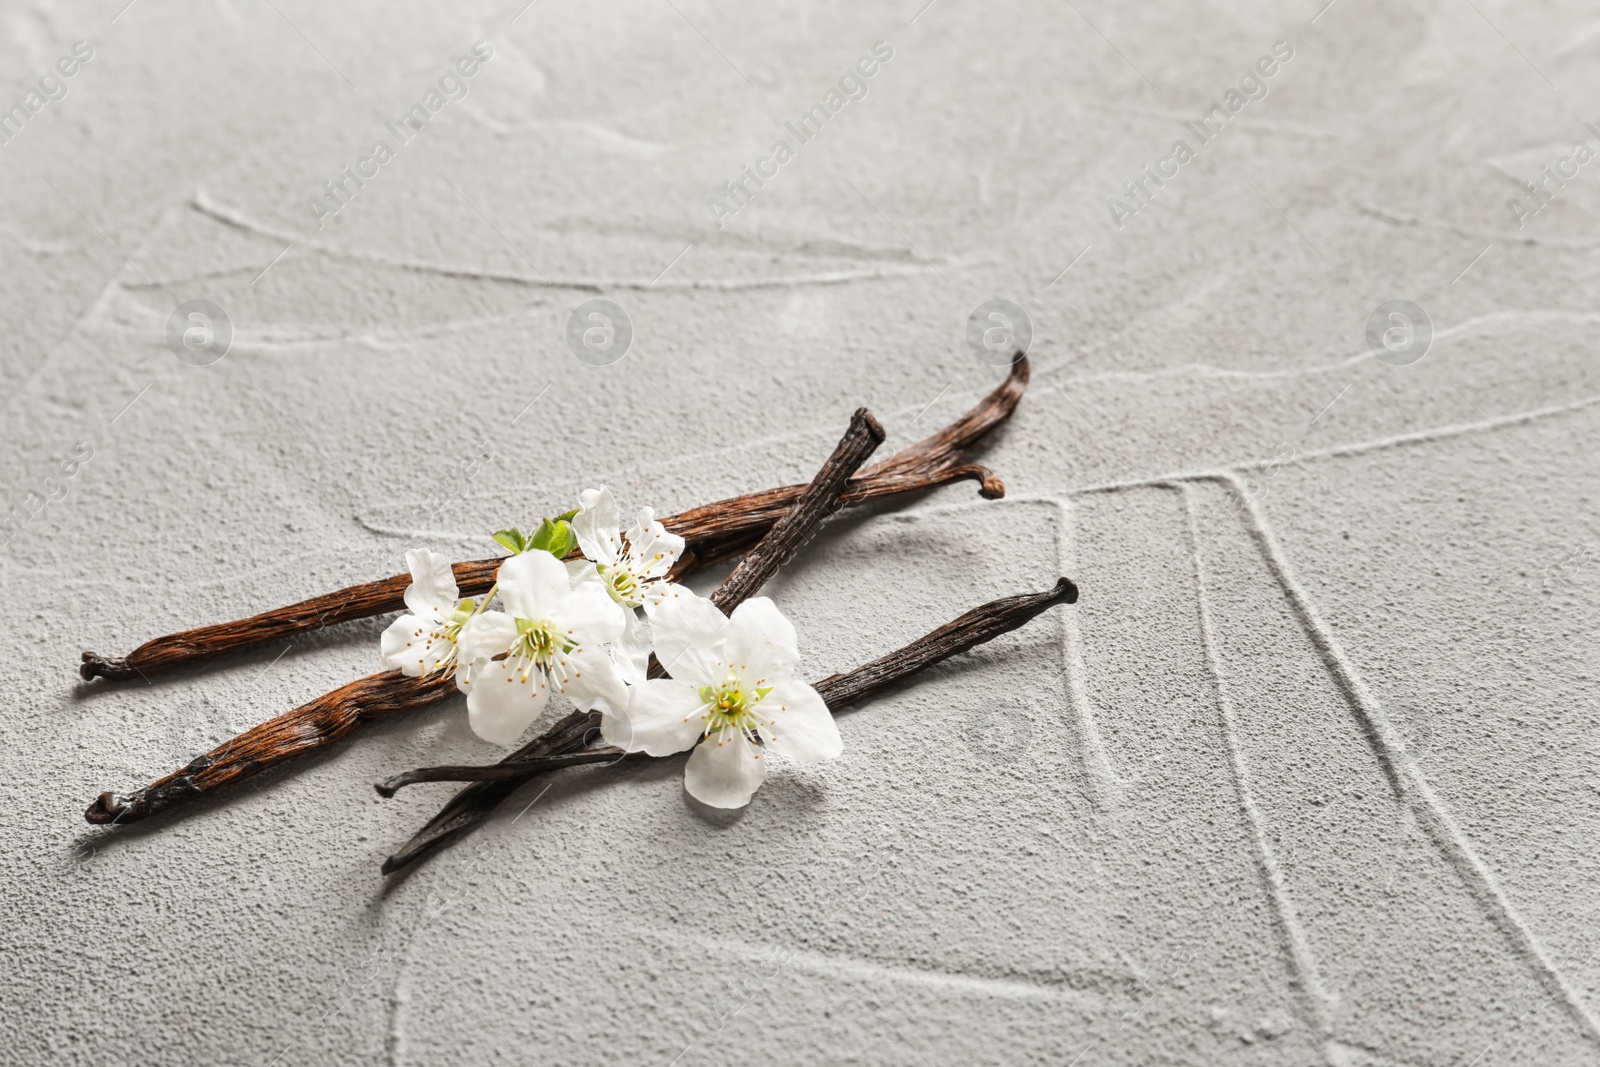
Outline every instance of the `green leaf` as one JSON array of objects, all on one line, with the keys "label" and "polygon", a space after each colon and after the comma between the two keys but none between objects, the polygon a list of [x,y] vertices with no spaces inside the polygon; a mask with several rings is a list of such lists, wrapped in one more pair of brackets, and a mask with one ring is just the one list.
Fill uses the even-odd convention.
[{"label": "green leaf", "polygon": [[574,508],[555,517],[552,521],[557,522],[570,522],[582,508]]},{"label": "green leaf", "polygon": [[519,554],[527,550],[529,542],[526,536],[516,527],[496,531],[493,535],[493,539],[513,554]]}]

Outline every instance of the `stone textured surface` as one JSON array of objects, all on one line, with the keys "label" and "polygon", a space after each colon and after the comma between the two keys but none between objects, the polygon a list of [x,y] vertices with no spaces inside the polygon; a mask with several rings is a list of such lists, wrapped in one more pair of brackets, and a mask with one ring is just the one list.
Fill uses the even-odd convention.
[{"label": "stone textured surface", "polygon": [[[1521,186],[1600,140],[1584,107],[1600,36],[1582,4],[1312,2],[895,4],[464,3],[412,10],[374,3],[19,3],[0,13],[7,107],[83,39],[95,54],[0,150],[0,410],[7,449],[3,504],[23,517],[0,552],[5,595],[0,1043],[17,1063],[923,1063],[1420,1065],[1600,1062],[1597,808],[1600,365],[1593,354],[1600,201],[1588,172],[1535,200]],[[870,657],[991,596],[1078,579],[1083,600],[844,718],[845,757],[775,774],[743,815],[714,820],[685,801],[677,764],[563,775],[406,879],[385,887],[376,867],[449,793],[429,785],[382,802],[370,783],[418,763],[492,760],[455,701],[147,825],[106,833],[81,821],[98,791],[144,784],[223,737],[376,667],[377,619],[143,685],[77,684],[75,658],[396,571],[406,547],[487,555],[486,530],[562,509],[596,481],[665,511],[810,475],[858,404],[870,404],[900,446],[961,411],[1000,378],[963,340],[971,309],[999,295],[1030,311],[1036,376],[1017,416],[986,453],[1012,492],[991,504],[962,486],[834,525],[772,583],[819,676]],[[307,205],[480,39],[495,49],[483,69],[321,227]],[[720,229],[705,205],[882,40],[894,57]],[[625,307],[636,338],[614,366],[580,363],[563,342],[568,313],[596,295]],[[222,305],[235,328],[231,351],[210,367],[180,363],[163,338],[173,308],[195,298]],[[1436,333],[1420,363],[1379,363],[1363,336],[1372,309],[1395,298],[1422,305]],[[1280,40],[1294,53],[1208,144],[1189,128]],[[1107,204],[1182,137],[1198,153],[1131,215]],[[59,478],[81,441],[93,457]]]}]

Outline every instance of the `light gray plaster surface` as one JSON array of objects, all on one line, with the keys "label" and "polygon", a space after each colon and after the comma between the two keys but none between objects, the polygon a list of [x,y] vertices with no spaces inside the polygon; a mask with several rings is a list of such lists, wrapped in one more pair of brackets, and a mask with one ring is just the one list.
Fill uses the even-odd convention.
[{"label": "light gray plaster surface", "polygon": [[[1596,68],[1600,23],[1586,5],[1506,2],[970,3],[456,3],[15,1],[0,12],[0,107],[19,102],[81,40],[94,55],[0,147],[0,392],[6,509],[0,739],[0,1061],[23,1064],[1327,1064],[1333,1067],[1600,1063],[1599,775],[1600,405]],[[371,783],[417,764],[492,761],[455,699],[149,823],[108,833],[81,818],[96,793],[146,784],[226,737],[378,667],[376,618],[130,686],[76,681],[75,660],[398,571],[408,547],[488,556],[487,531],[565,509],[598,482],[664,513],[811,475],[859,404],[873,408],[898,448],[948,421],[1000,381],[963,338],[969,312],[997,296],[1028,310],[1034,383],[984,455],[1011,490],[994,503],[962,484],[836,522],[768,586],[794,620],[813,678],[868,660],[985,600],[1075,577],[1083,598],[840,719],[846,753],[827,765],[780,766],[741,816],[711,817],[684,796],[681,763],[568,773],[518,794],[488,826],[387,888],[377,868],[452,792],[439,785],[378,799]],[[600,296],[625,308],[635,340],[615,365],[581,363],[563,340],[572,308]],[[202,298],[226,310],[233,345],[209,367],[180,362],[164,336],[175,307]],[[1375,307],[1402,298],[1425,309],[1435,336],[1418,363],[1379,362],[1364,335]],[[494,54],[408,143],[388,131],[479,40]],[[894,53],[807,143],[788,130],[881,40]],[[1206,143],[1193,128],[1279,41],[1292,54]],[[795,151],[737,213],[706,206],[781,138]],[[383,139],[394,154],[333,214],[323,188]]]}]

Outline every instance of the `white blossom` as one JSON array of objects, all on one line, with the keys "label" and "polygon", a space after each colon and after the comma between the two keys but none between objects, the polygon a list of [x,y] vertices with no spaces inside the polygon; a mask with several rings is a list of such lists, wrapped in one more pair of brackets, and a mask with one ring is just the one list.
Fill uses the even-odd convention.
[{"label": "white blossom", "polygon": [[379,642],[384,665],[414,677],[454,667],[457,659],[457,642],[463,625],[476,606],[473,600],[460,600],[450,561],[440,553],[420,549],[407,552],[406,560],[413,579],[403,595],[410,613],[400,617],[385,630]]},{"label": "white blossom", "polygon": [[483,611],[467,621],[460,633],[457,685],[467,696],[469,722],[478,736],[495,744],[511,744],[540,713],[553,692],[567,697],[580,709],[613,712],[626,706],[627,696],[624,679],[607,646],[621,638],[625,625],[625,609],[596,581],[574,581],[568,567],[549,552],[535,549],[508,558],[499,569],[496,586],[506,610]]},{"label": "white blossom", "polygon": [[685,785],[690,794],[712,807],[735,808],[746,805],[766,776],[767,756],[774,752],[803,763],[838,757],[843,743],[831,713],[813,687],[792,677],[799,660],[795,629],[768,597],[746,600],[728,618],[709,601],[686,592],[660,604],[652,619],[655,654],[672,678],[650,680],[631,686],[625,714],[609,713],[602,719],[602,733],[612,744],[661,756],[693,748],[686,767]]},{"label": "white blossom", "polygon": [[649,506],[638,509],[633,526],[624,533],[621,529],[619,508],[610,490],[604,486],[581,493],[579,510],[570,523],[584,557],[592,564],[592,575],[603,585],[611,597],[627,611],[625,631],[615,650],[630,682],[643,682],[650,649],[649,631],[636,612],[640,608],[651,617],[662,603],[690,594],[668,577],[685,548],[684,538],[668,532]]}]

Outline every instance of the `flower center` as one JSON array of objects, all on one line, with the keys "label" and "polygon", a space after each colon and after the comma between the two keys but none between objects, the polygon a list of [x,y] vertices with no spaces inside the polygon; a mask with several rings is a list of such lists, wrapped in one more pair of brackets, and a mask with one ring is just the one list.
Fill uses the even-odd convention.
[{"label": "flower center", "polygon": [[457,642],[461,631],[468,620],[472,617],[476,604],[472,599],[467,599],[460,602],[449,614],[446,618],[442,633],[445,638],[453,644]]},{"label": "flower center", "polygon": [[515,622],[518,633],[517,641],[512,650],[513,655],[541,664],[548,664],[556,655],[569,653],[576,647],[576,643],[570,640],[570,636],[560,634],[551,620],[531,620],[516,618]]},{"label": "flower center", "polygon": [[[415,632],[414,637],[423,638],[423,653],[419,660],[425,674],[431,671],[442,671],[447,676],[454,674],[456,667],[457,647],[460,633],[466,622],[472,617],[475,601],[468,599],[460,602],[444,619],[442,624],[431,630],[420,628]],[[427,658],[432,651],[436,641],[446,646],[438,656],[433,666],[429,668]],[[411,646],[414,642],[408,641],[407,646]]]},{"label": "flower center", "polygon": [[734,670],[730,669],[724,681],[717,686],[704,686],[697,693],[706,710],[706,735],[729,729],[754,734],[759,721],[754,710],[771,690],[771,687],[758,687],[752,692],[746,689],[742,680]]},{"label": "flower center", "polygon": [[621,565],[609,565],[601,564],[596,566],[613,600],[629,608],[638,608],[642,604],[641,583],[631,570]]}]

